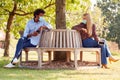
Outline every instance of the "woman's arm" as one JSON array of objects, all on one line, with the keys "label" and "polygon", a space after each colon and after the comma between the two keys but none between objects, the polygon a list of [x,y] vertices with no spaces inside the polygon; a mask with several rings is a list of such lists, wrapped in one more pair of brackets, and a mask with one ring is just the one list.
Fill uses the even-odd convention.
[{"label": "woman's arm", "polygon": [[82,24],[80,24],[73,26],[72,29],[79,31],[81,31],[81,27],[79,26]]},{"label": "woman's arm", "polygon": [[79,24],[74,26],[71,28],[80,32],[88,34],[87,31],[87,29],[80,26],[83,26],[81,23]]}]

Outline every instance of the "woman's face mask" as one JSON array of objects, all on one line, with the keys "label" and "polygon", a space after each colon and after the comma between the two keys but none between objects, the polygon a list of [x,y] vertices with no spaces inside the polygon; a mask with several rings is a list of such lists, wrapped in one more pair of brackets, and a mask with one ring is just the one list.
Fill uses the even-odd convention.
[{"label": "woman's face mask", "polygon": [[87,22],[87,20],[83,20],[82,23],[86,24]]}]

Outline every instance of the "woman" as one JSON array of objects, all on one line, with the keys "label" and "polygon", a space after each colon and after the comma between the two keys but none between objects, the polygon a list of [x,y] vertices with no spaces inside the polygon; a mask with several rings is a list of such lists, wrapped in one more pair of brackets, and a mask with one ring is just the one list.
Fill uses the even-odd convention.
[{"label": "woman", "polygon": [[72,29],[74,29],[80,32],[82,39],[83,47],[100,47],[101,49],[101,58],[102,62],[101,60],[102,66],[102,68],[104,68],[108,69],[107,64],[107,57],[109,57],[109,61],[111,62],[111,61],[115,62],[119,60],[112,57],[114,56],[112,56],[110,51],[107,45],[105,40],[100,40],[96,34],[96,28],[94,24],[92,24],[91,18],[89,14],[87,13],[83,15],[83,21],[79,24],[75,26],[74,25]]}]

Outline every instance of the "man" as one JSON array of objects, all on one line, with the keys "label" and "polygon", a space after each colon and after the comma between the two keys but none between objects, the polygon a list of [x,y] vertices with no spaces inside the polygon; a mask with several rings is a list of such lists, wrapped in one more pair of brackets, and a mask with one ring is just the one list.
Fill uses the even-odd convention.
[{"label": "man", "polygon": [[31,21],[30,19],[27,24],[24,32],[23,37],[20,38],[18,42],[16,47],[16,51],[14,57],[11,62],[7,65],[4,67],[9,68],[15,67],[15,64],[18,63],[18,60],[21,54],[22,50],[23,49],[27,47],[36,47],[37,46],[39,42],[40,36],[41,35],[40,32],[41,31],[44,29],[50,29],[53,27],[45,21],[42,17],[43,15],[44,17],[45,11],[41,9],[36,9],[34,12],[34,17]]}]

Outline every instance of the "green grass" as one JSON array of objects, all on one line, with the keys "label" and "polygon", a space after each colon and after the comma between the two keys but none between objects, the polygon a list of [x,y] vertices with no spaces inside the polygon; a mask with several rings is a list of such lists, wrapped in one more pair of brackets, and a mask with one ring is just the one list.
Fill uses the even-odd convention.
[{"label": "green grass", "polygon": [[24,69],[18,68],[10,69],[6,69],[2,67],[7,63],[8,63],[8,61],[1,59],[0,62],[0,80],[120,80],[120,69],[119,65],[116,64],[120,64],[120,62],[116,63],[113,63],[115,64],[110,66],[113,68],[109,69],[91,69],[75,70],[62,70],[64,69],[60,70],[38,70]]},{"label": "green grass", "polygon": [[[54,70],[40,70],[30,69],[20,68],[16,67],[18,68],[8,69],[2,67],[7,64],[12,59],[10,58],[6,58],[1,56],[0,59],[0,80],[120,80],[120,61],[112,64],[109,64],[110,68],[111,69],[89,69],[73,70],[62,69]],[[118,55],[117,57],[119,57]]]},{"label": "green grass", "polygon": [[[30,69],[20,68],[16,67],[18,68],[9,69],[3,68],[3,66],[9,63],[11,59],[11,58],[13,55],[13,53],[15,50],[14,46],[12,49],[11,47],[11,51],[10,55],[11,57],[9,58],[2,57],[3,50],[0,50],[0,80],[120,80],[120,61],[119,61],[115,63],[109,64],[107,65],[111,68],[109,69],[100,69],[102,68],[96,69],[89,69],[73,70],[62,69],[54,70],[38,70]],[[120,56],[120,55],[116,55],[115,57],[119,58]],[[90,56],[88,57],[92,58],[94,57]]]}]

